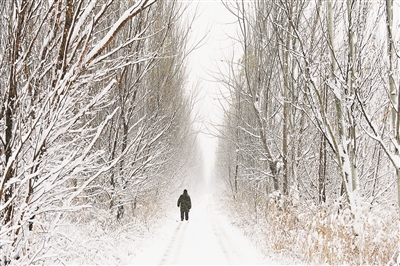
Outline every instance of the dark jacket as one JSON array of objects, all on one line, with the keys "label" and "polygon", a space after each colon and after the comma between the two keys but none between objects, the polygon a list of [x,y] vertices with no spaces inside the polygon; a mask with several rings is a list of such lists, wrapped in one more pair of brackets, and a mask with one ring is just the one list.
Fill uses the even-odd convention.
[{"label": "dark jacket", "polygon": [[189,211],[191,208],[191,201],[190,197],[185,189],[184,192],[181,196],[180,194],[180,196],[177,203],[177,206],[180,207],[180,211],[183,212],[189,212]]}]

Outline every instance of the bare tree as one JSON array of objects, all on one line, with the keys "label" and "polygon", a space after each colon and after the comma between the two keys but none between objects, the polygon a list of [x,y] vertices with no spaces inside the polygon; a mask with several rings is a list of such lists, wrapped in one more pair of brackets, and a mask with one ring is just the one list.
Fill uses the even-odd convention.
[{"label": "bare tree", "polygon": [[[184,140],[175,140],[185,136],[188,126],[190,109],[183,94],[184,79],[185,35],[177,22],[181,13],[176,2],[158,3],[154,0],[132,1],[128,2],[95,0],[36,1],[15,0],[2,2],[0,54],[0,91],[1,100],[0,118],[1,160],[0,169],[1,231],[1,263],[40,263],[46,260],[46,251],[61,221],[68,219],[68,214],[109,201],[93,201],[97,198],[110,196],[112,200],[119,199],[124,204],[131,201],[135,191],[124,192],[124,188],[138,188],[138,184],[148,179],[156,180],[161,175],[166,175],[158,185],[168,182],[167,165],[174,159],[180,160],[179,151],[186,149]],[[33,242],[33,235],[28,234],[33,224],[45,232],[54,232],[38,236]],[[157,93],[163,98],[152,102]],[[153,184],[148,191],[155,190]],[[122,207],[118,216],[122,218]],[[112,188],[105,186],[105,180]]]},{"label": "bare tree", "polygon": [[[383,3],[358,1],[276,1],[243,2],[225,4],[238,19],[239,38],[235,38],[243,46],[243,56],[239,62],[229,62],[232,70],[223,80],[231,93],[230,104],[225,113],[226,128],[221,131],[221,152],[230,151],[229,157],[220,156],[221,164],[228,176],[228,184],[233,184],[236,179],[241,181],[235,200],[239,205],[253,206],[254,201],[267,213],[271,211],[269,203],[273,202],[284,218],[285,210],[294,218],[296,211],[290,206],[301,206],[313,202],[323,210],[330,208],[339,213],[351,213],[351,235],[356,238],[363,234],[363,226],[367,226],[364,217],[373,213],[372,206],[379,201],[392,202],[398,176],[398,94],[397,87],[398,57],[392,29],[392,2]],[[263,197],[259,197],[260,181],[268,178],[274,181],[274,190],[280,190],[289,203],[269,192],[268,182],[263,183],[266,187]],[[235,173],[231,158],[235,151],[239,156],[236,164],[240,170]],[[263,214],[256,208],[249,208],[248,212],[257,217]],[[281,232],[286,234],[288,229],[284,224]],[[267,167],[261,162],[267,162]],[[390,168],[388,162],[394,167]]]}]

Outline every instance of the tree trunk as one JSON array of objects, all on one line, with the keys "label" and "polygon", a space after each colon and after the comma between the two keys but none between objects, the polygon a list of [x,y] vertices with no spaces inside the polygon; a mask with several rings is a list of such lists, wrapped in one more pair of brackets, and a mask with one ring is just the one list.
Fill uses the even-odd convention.
[{"label": "tree trunk", "polygon": [[319,157],[320,159],[318,175],[319,173],[318,186],[319,203],[322,203],[326,201],[326,187],[325,189],[326,181],[326,140],[325,136],[321,135],[320,148]]},{"label": "tree trunk", "polygon": [[[395,137],[398,148],[400,145],[400,84],[399,86],[399,90],[396,97],[396,90],[395,86],[394,73],[395,69],[394,62],[396,56],[394,47],[392,30],[393,28],[393,0],[386,0],[386,15],[387,35],[387,39],[389,62],[389,88],[390,98],[392,103],[391,114],[391,130]],[[398,200],[398,206],[400,206],[400,166],[397,166],[396,172],[397,176]],[[400,153],[397,147],[394,154],[399,155]],[[397,102],[397,111],[396,108],[396,100]]]},{"label": "tree trunk", "polygon": [[[5,189],[5,186],[9,180],[13,177],[15,171],[14,168],[14,163],[12,157],[13,153],[12,149],[14,121],[15,104],[17,97],[17,85],[15,65],[18,59],[22,34],[27,6],[27,1],[25,0],[21,3],[22,10],[18,13],[17,26],[9,56],[10,73],[9,74],[9,85],[6,103],[5,118],[5,139],[4,144],[6,172],[5,173],[5,177],[1,186],[0,193],[0,200],[4,194],[4,202],[9,201],[13,195],[13,185],[11,185]],[[4,223],[10,222],[12,218],[13,206],[10,204],[4,209],[5,215]]]}]

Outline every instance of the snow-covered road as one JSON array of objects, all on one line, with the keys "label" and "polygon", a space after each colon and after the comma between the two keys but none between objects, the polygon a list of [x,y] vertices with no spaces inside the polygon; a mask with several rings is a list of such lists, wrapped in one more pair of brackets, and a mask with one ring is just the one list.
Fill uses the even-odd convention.
[{"label": "snow-covered road", "polygon": [[193,206],[189,218],[189,222],[185,221],[181,222],[179,218],[179,209],[169,215],[166,224],[161,228],[157,232],[154,236],[146,241],[136,253],[137,255],[132,262],[132,264],[144,264],[165,265],[172,264],[176,265],[201,264],[240,264],[244,265],[255,264],[279,264],[263,256],[251,242],[240,233],[216,207],[215,198],[210,194],[203,194],[197,199],[192,198]]}]

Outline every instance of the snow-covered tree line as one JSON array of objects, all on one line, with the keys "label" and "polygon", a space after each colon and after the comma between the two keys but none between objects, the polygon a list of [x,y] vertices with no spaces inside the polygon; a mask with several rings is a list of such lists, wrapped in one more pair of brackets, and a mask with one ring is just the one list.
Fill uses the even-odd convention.
[{"label": "snow-covered tree line", "polygon": [[0,224],[0,264],[15,263],[41,263],[50,255],[62,262],[62,255],[54,243],[62,238],[69,239],[59,230],[69,223],[84,223],[95,220],[109,223],[133,219],[140,212],[146,212],[142,202],[154,202],[164,194],[158,188],[167,188],[173,181],[174,172],[184,163],[189,146],[190,104],[184,92],[185,80],[185,64],[187,32],[180,23],[183,8],[176,1],[58,0],[47,1],[7,0],[0,2],[0,141]]},{"label": "snow-covered tree line", "polygon": [[[225,125],[220,129],[219,157],[220,171],[239,209],[244,207],[251,224],[264,221],[271,247],[280,250],[285,249],[299,252],[307,262],[350,263],[386,263],[396,255],[398,234],[397,223],[400,201],[400,127],[399,70],[400,48],[399,24],[394,24],[393,1],[337,1],[333,0],[299,1],[274,0],[270,1],[246,1],[226,2],[226,7],[236,16],[240,31],[237,38],[244,53],[240,60],[230,62],[230,72],[221,79],[229,90],[228,104],[225,108]],[[381,226],[373,228],[372,220]],[[367,229],[373,232],[374,236],[366,234]],[[350,219],[342,225],[343,217]]]}]

